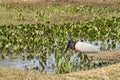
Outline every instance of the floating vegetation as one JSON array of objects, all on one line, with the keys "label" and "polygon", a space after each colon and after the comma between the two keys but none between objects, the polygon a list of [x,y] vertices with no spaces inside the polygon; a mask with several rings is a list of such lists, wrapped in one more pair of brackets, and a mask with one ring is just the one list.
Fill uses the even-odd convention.
[{"label": "floating vegetation", "polygon": [[[7,63],[9,63],[9,58],[8,56],[12,56],[16,62],[19,63],[19,59],[18,62],[17,61],[17,57],[22,55],[22,56],[21,60],[25,62],[24,66],[27,70],[32,69],[37,70],[44,73],[66,73],[92,69],[99,67],[106,66],[112,64],[111,62],[105,62],[100,59],[92,60],[94,59],[89,59],[85,58],[84,54],[80,53],[73,52],[70,50],[65,54],[64,55],[64,50],[66,46],[66,42],[71,36],[76,41],[80,41],[90,43],[98,46],[102,49],[100,50],[105,50],[120,49],[120,19],[119,14],[120,10],[119,6],[111,5],[113,6],[100,6],[102,5],[94,6],[81,5],[63,4],[59,4],[54,2],[56,1],[52,1],[52,5],[46,4],[48,5],[40,4],[42,5],[35,4],[35,6],[30,4],[11,4],[7,3],[3,4],[2,2],[0,5],[0,14],[1,24],[6,24],[4,25],[0,25],[0,51],[1,55],[0,55],[2,60],[8,61]],[[26,64],[30,61],[34,64]],[[20,66],[20,64],[17,65]],[[4,61],[2,64],[3,65]]]},{"label": "floating vegetation", "polygon": [[[120,35],[120,18],[116,18],[114,17],[110,19],[103,19],[105,18],[99,19],[95,19],[81,23],[79,21],[72,23],[67,23],[60,25],[52,24],[48,23],[42,24],[30,24],[10,25],[1,25],[0,28],[0,52],[7,53],[18,53],[25,52],[29,53],[32,52],[47,53],[63,53],[65,46],[67,39],[68,41],[69,35],[75,39],[77,40],[78,39],[82,41],[90,40],[88,41],[100,41],[98,40],[102,41],[101,45],[103,45],[100,47],[104,49],[104,46],[108,45],[106,44],[108,43],[109,48],[110,48],[114,49],[116,46],[116,42],[120,43],[119,39]],[[109,44],[109,41],[112,40],[111,44]]]},{"label": "floating vegetation", "polygon": [[[120,18],[116,18],[114,17],[110,19],[100,18],[96,18],[92,20],[86,21],[81,23],[80,21],[75,22],[71,23],[65,23],[60,25],[54,24],[50,24],[50,22],[49,21],[43,24],[38,23],[34,24],[28,24],[12,25],[14,24],[8,25],[1,25],[0,28],[0,53],[4,53],[5,54],[0,56],[4,59],[7,55],[9,55],[14,54],[19,55],[22,53],[30,53],[29,55],[25,56],[24,54],[23,59],[24,61],[27,57],[27,59],[30,60],[35,58],[36,55],[39,62],[39,66],[34,66],[30,68],[35,69],[45,73],[49,71],[45,71],[49,68],[55,73],[66,73],[78,71],[82,70],[86,70],[104,66],[104,65],[108,65],[112,63],[108,62],[104,62],[99,59],[95,60],[89,60],[85,59],[83,55],[80,54],[72,55],[72,52],[68,51],[68,53],[63,56],[64,49],[66,46],[66,41],[70,38],[68,37],[72,37],[76,40],[75,41],[79,40],[84,41],[89,41],[91,44],[93,40],[94,41],[98,41],[98,43],[97,42],[93,43],[96,45],[100,45],[101,49],[104,50],[115,49],[117,45],[117,42],[119,45],[120,41],[120,38],[119,40],[120,34]],[[52,55],[50,54],[54,54],[54,60],[48,60],[48,56]],[[32,54],[34,53],[40,53],[38,54]],[[69,53],[71,55],[66,55]],[[99,43],[99,40],[100,41],[102,42]]]}]

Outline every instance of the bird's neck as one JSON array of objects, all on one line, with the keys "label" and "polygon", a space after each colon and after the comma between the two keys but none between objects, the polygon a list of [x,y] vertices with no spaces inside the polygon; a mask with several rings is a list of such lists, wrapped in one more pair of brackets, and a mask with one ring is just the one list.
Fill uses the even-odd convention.
[{"label": "bird's neck", "polygon": [[74,46],[72,49],[72,50],[76,50],[75,45]]}]

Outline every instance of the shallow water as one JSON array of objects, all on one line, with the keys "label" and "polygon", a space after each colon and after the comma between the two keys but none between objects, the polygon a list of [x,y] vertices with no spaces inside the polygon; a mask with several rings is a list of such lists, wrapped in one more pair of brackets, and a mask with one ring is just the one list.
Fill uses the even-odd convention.
[{"label": "shallow water", "polygon": [[[9,67],[11,67],[23,69],[28,69],[29,70],[35,68],[33,67],[38,67],[38,70],[41,71],[42,69],[42,68],[38,59],[36,58],[29,60],[25,59],[24,61],[22,58],[19,58],[15,59],[4,59],[0,61],[0,66]],[[52,69],[52,65],[56,65],[55,60],[54,54],[52,54],[49,56],[47,55],[49,54],[46,55],[47,57],[45,68],[43,72],[46,73],[50,73],[55,71]],[[87,41],[84,41],[84,42],[93,44],[94,45],[97,43],[98,46],[101,47],[103,47],[101,45],[102,41],[95,41],[91,42]],[[115,43],[116,45],[114,49],[120,49],[120,44],[117,42]],[[72,61],[77,55],[75,53],[71,58],[70,60]],[[109,43],[105,42],[107,43],[105,44],[112,44],[112,40],[110,40]],[[108,48],[108,45],[107,45],[102,48],[106,49]],[[111,48],[108,49],[111,50],[112,50],[112,46]],[[80,64],[80,59],[78,61]]]},{"label": "shallow water", "polygon": [[[42,69],[42,68],[39,63],[39,60],[36,58],[29,60],[25,59],[24,61],[22,58],[18,58],[14,59],[6,59],[0,60],[0,66],[5,67],[9,67],[23,69],[31,70],[32,69],[35,67],[38,67],[38,70],[41,71]],[[50,73],[54,71],[52,69],[50,63],[55,64],[55,61],[54,54],[53,54],[49,56],[48,57],[46,61],[46,64],[44,72],[46,73]]]},{"label": "shallow water", "polygon": [[24,69],[26,67],[24,66],[36,65],[32,62],[34,61],[27,60],[23,60],[22,58],[19,58],[15,59],[4,59],[0,61],[0,66],[13,67],[17,68],[21,68]]}]

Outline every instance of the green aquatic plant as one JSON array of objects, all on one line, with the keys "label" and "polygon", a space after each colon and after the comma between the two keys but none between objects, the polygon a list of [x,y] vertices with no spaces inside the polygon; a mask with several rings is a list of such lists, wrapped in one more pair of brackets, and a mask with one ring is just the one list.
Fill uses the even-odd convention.
[{"label": "green aquatic plant", "polygon": [[[109,44],[109,48],[111,45],[111,48],[115,48],[116,46],[115,42],[118,41],[119,43],[120,32],[119,34],[120,28],[119,29],[120,22],[120,18],[116,18],[114,17],[110,19],[99,18],[101,19],[96,18],[92,20],[86,21],[82,23],[78,21],[77,22],[61,24],[59,25],[47,23],[41,24],[40,23],[36,24],[26,24],[12,25],[14,24],[8,25],[1,25],[0,28],[0,38],[1,42],[0,43],[0,47],[1,53],[18,53],[25,52],[29,53],[33,52],[46,53],[51,53],[58,52],[63,53],[63,49],[64,51],[66,41],[69,37],[69,35],[75,39],[80,38],[81,41],[84,41],[89,40],[90,42],[96,40],[101,40],[102,42],[101,47],[105,49],[107,48],[103,46],[105,46]],[[112,40],[114,41],[111,44],[104,41]],[[52,35],[52,39],[51,37]],[[103,44],[104,43],[106,44]]]},{"label": "green aquatic plant", "polygon": [[[88,61],[87,57],[86,59],[83,53],[75,53],[74,55],[70,54],[65,54],[63,54],[55,53],[51,55],[55,55],[50,59],[47,59],[51,56],[47,55],[42,56],[44,55],[40,56],[37,57],[39,57],[38,61],[39,59],[39,66],[32,67],[32,69],[34,69],[44,73],[47,73],[47,70],[52,69],[51,73],[61,74],[73,72],[86,70],[93,69],[100,67],[106,66],[112,64],[111,62],[107,62],[103,61],[100,59],[89,59]],[[39,68],[41,67],[42,69]],[[47,68],[48,67],[50,68]]]},{"label": "green aquatic plant", "polygon": [[[119,24],[120,26],[120,18],[116,18],[114,17],[109,19],[101,18],[94,18],[93,20],[89,20],[84,22],[77,21],[72,23],[56,24],[52,24],[49,22],[47,22],[43,24],[38,23],[34,24],[26,24],[12,25],[14,24],[8,25],[1,25],[0,28],[0,52],[5,54],[6,55],[10,55],[14,54],[19,55],[22,53],[29,53],[29,54],[26,58],[26,56],[23,57],[24,59],[27,58],[31,60],[31,59],[35,58],[35,54],[32,53],[39,53],[38,60],[39,58],[39,64],[41,65],[42,69],[41,73],[42,72],[44,72],[48,63],[46,63],[47,61],[48,56],[46,55],[54,54],[55,60],[55,64],[51,63],[53,69],[55,69],[54,72],[57,73],[66,73],[83,70],[90,69],[98,67],[102,65],[103,66],[104,64],[105,63],[100,60],[99,59],[94,61],[92,60],[88,60],[84,58],[83,54],[76,54],[78,55],[74,58],[71,57],[73,56],[72,52],[68,51],[68,52],[70,55],[65,54],[64,56],[61,54],[64,54],[64,50],[66,46],[66,41],[67,41],[69,37],[73,37],[75,40],[75,41],[79,40],[84,41],[88,40],[91,44],[92,41],[101,41],[100,45],[102,50],[107,49],[114,49],[116,46],[116,42],[120,42],[119,40],[120,35],[119,30],[120,32]],[[2,55],[0,56],[3,58],[6,56]],[[34,69],[38,69],[38,67],[34,68]]]}]

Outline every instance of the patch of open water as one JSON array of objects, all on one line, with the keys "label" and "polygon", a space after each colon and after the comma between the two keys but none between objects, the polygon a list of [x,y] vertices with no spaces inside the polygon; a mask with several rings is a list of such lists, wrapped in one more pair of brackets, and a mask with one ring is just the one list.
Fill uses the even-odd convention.
[{"label": "patch of open water", "polygon": [[[35,58],[31,60],[26,60],[28,59],[23,60],[22,58],[18,58],[16,59],[4,59],[0,61],[0,66],[7,67],[11,67],[23,69],[30,69],[35,67],[38,66],[38,70],[42,70],[42,66],[41,68],[40,63],[38,59],[36,58]],[[51,54],[49,57],[47,54],[47,58],[45,67],[44,71],[45,73],[49,73],[53,72],[52,65],[53,64],[56,65],[55,60],[54,54]],[[101,41],[94,41],[92,42],[91,43],[91,44],[95,45],[97,43],[98,46],[101,47],[102,47],[101,43],[103,42]],[[115,48],[113,49],[120,49],[120,45],[117,41],[115,44]],[[72,59],[76,57],[76,54],[74,54],[71,58],[71,62],[72,60]],[[112,44],[112,40],[110,40],[109,43],[107,43],[107,40],[106,43],[107,44]],[[102,48],[106,49],[108,48],[108,45],[107,45]],[[86,43],[90,43],[89,41],[85,41]],[[111,50],[112,50],[112,46],[111,48],[108,49]],[[80,62],[80,59],[77,61]],[[51,62],[52,64],[50,64]]]}]

